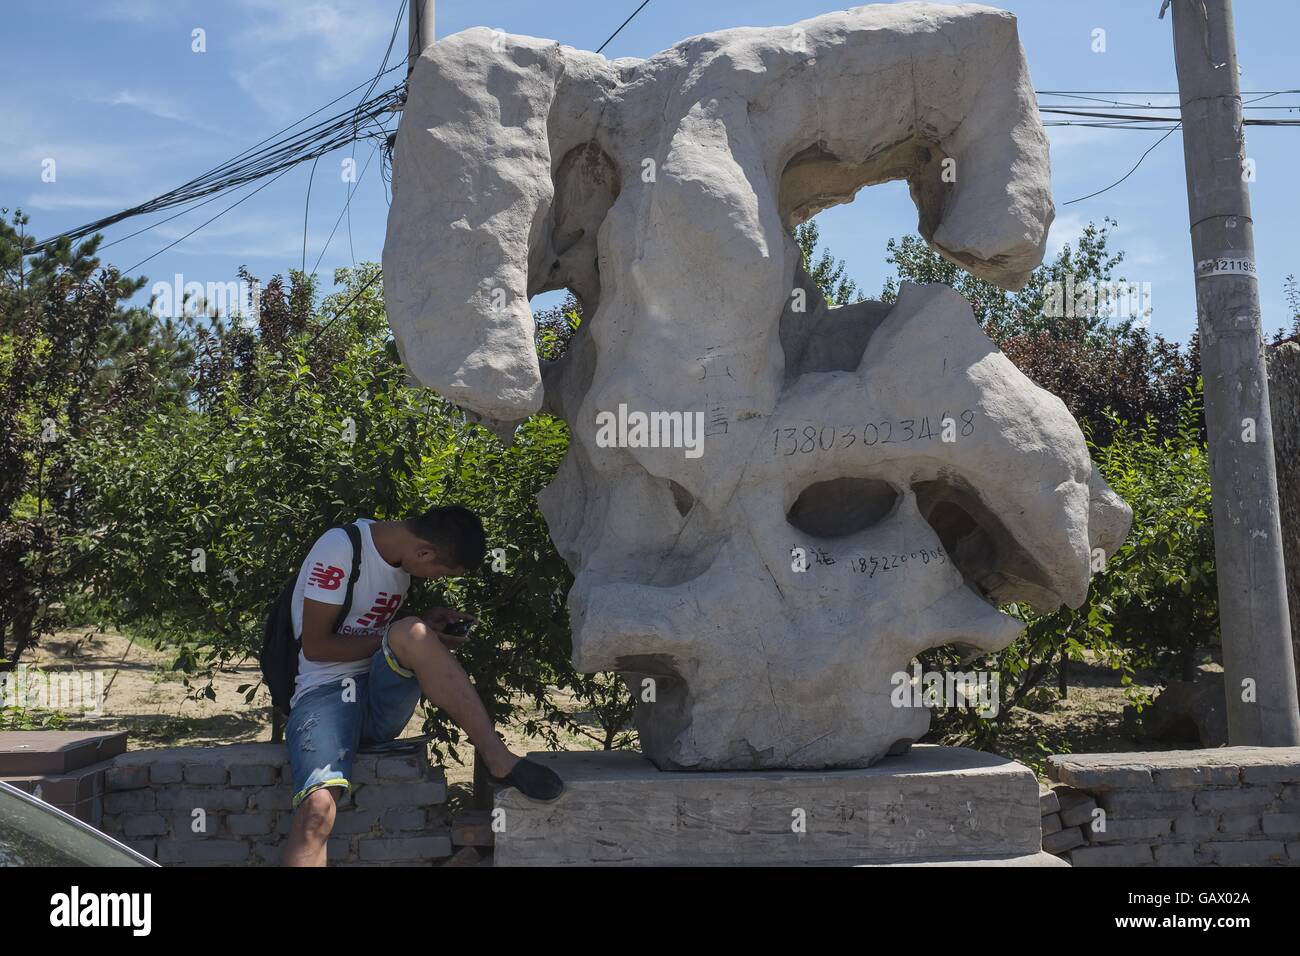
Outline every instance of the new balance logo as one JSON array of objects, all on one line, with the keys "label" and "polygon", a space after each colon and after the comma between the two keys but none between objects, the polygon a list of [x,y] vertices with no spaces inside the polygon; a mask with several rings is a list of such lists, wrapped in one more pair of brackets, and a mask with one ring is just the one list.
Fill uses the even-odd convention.
[{"label": "new balance logo", "polygon": [[308,584],[316,586],[326,590],[337,590],[344,579],[344,571],[340,567],[326,566],[316,561],[309,575]]},{"label": "new balance logo", "polygon": [[380,592],[377,600],[368,613],[358,619],[357,624],[362,627],[371,628],[383,628],[402,604],[403,596],[399,594],[389,594],[385,592]]}]

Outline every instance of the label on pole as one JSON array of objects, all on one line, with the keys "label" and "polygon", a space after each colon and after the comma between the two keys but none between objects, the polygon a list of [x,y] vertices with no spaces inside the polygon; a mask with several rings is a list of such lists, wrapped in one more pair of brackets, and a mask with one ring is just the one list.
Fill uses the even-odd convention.
[{"label": "label on pole", "polygon": [[1197,261],[1197,277],[1202,278],[1223,275],[1245,275],[1257,278],[1257,272],[1256,265],[1253,259],[1236,252],[1228,252],[1214,258]]}]

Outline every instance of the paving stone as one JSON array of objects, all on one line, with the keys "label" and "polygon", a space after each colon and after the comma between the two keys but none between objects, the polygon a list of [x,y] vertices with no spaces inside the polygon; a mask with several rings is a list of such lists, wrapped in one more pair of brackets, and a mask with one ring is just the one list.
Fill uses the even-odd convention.
[{"label": "paving stone", "polygon": [[123,833],[129,837],[143,837],[168,835],[170,829],[166,820],[162,815],[154,813],[152,814],[135,814],[125,816],[123,823]]},{"label": "paving stone", "polygon": [[1060,854],[1077,846],[1081,846],[1086,842],[1079,827],[1069,827],[1049,835],[1044,835],[1042,843],[1043,849],[1049,853]]},{"label": "paving stone", "polygon": [[115,765],[107,770],[105,776],[105,786],[108,791],[131,791],[146,787],[149,783],[149,766],[142,764],[135,765],[119,766]]},{"label": "paving stone", "polygon": [[1191,811],[1194,807],[1194,793],[1187,791],[1106,791],[1099,795],[1098,802],[1110,815],[1133,816],[1146,816],[1161,815],[1159,811]]},{"label": "paving stone", "polygon": [[202,785],[224,785],[227,781],[227,769],[221,764],[192,764],[184,767],[184,779],[187,784]]},{"label": "paving stone", "polygon": [[412,861],[431,862],[450,856],[452,852],[450,837],[446,835],[395,839],[379,838],[360,839],[360,861],[365,862],[389,862]]},{"label": "paving stone", "polygon": [[272,787],[277,781],[279,772],[278,768],[266,765],[237,765],[230,768],[229,773],[229,781],[232,786],[243,786]]},{"label": "paving stone", "polygon": [[151,811],[157,808],[155,792],[147,790],[131,790],[106,793],[105,802],[105,812],[112,814],[131,813],[145,811]]},{"label": "paving stone", "polygon": [[1280,807],[1280,799],[1272,789],[1264,787],[1249,787],[1245,788],[1201,791],[1195,794],[1195,805],[1197,809],[1223,812],[1252,810],[1261,811]]},{"label": "paving stone", "polygon": [[1219,833],[1237,836],[1257,834],[1261,833],[1261,819],[1259,813],[1226,813],[1221,816],[1219,823]]},{"label": "paving stone", "polygon": [[1177,839],[1193,839],[1218,833],[1218,816],[1213,814],[1204,814],[1190,813],[1177,816],[1173,822],[1173,833]]},{"label": "paving stone", "polygon": [[1277,813],[1273,814],[1264,814],[1261,821],[1263,833],[1272,836],[1287,836],[1300,834],[1300,813]]},{"label": "paving stone", "polygon": [[1152,847],[1144,845],[1133,845],[1116,844],[1080,846],[1071,852],[1071,862],[1075,867],[1098,866],[1138,866],[1154,864]]},{"label": "paving stone", "polygon": [[247,836],[268,834],[273,830],[274,818],[270,812],[258,812],[256,813],[230,814],[225,817],[226,824],[229,832],[237,836]]},{"label": "paving stone", "polygon": [[1041,812],[1044,817],[1058,812],[1060,808],[1059,799],[1054,789],[1047,787],[1040,787],[1040,808]]},{"label": "paving stone", "polygon": [[1085,838],[1091,843],[1150,843],[1165,839],[1171,832],[1172,819],[1168,817],[1160,818],[1119,818],[1110,815],[1105,821],[1104,829],[1095,829],[1089,825],[1081,827]]},{"label": "paving stone", "polygon": [[1202,845],[1208,850],[1212,852],[1217,863],[1224,866],[1243,866],[1272,864],[1286,861],[1286,845],[1280,841],[1264,840],[1244,840],[1235,842],[1211,842]]}]

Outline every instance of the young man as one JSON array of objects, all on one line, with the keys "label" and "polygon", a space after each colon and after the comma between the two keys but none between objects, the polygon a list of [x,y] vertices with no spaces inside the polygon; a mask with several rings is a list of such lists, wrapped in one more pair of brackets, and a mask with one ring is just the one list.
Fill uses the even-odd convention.
[{"label": "young man", "polygon": [[282,862],[289,866],[324,866],[338,798],[351,787],[352,760],[359,744],[395,739],[407,724],[422,694],[467,733],[494,782],[511,784],[533,799],[554,800],[564,788],[558,777],[547,768],[514,755],[502,742],[467,676],[451,652],[468,638],[444,633],[451,624],[475,618],[448,608],[436,608],[423,615],[395,619],[413,577],[434,579],[462,575],[480,565],[485,553],[485,536],[479,517],[462,506],[445,506],[404,521],[357,520],[362,545],[360,566],[348,617],[336,633],[334,629],[352,566],[352,546],[344,528],[331,529],[317,540],[299,571],[292,608],[294,630],[301,638],[298,675],[286,727],[286,740],[293,776],[295,815]]}]

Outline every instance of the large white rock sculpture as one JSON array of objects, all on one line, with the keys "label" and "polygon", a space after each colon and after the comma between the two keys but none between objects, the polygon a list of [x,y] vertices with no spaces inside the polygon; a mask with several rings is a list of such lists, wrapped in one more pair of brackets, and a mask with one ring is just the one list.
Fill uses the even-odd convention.
[{"label": "large white rock sculpture", "polygon": [[[893,679],[924,649],[945,644],[1000,650],[1020,629],[996,604],[1021,601],[1043,610],[1084,600],[1096,549],[1109,555],[1126,534],[1131,514],[1095,472],[1078,427],[1061,402],[1023,376],[980,331],[966,302],[946,287],[905,285],[897,301],[828,308],[801,265],[791,228],[871,183],[907,179],[927,241],[978,276],[1015,289],[1041,260],[1052,215],[1047,144],[1012,16],[986,7],[907,4],[862,7],[779,28],[729,30],[688,39],[649,60],[611,60],[551,42],[478,28],[437,41],[418,61],[398,137],[384,269],[387,310],[403,358],[416,379],[488,420],[506,425],[545,407],[569,421],[571,450],[541,502],[555,543],[577,576],[569,597],[576,667],[624,672],[638,697],[653,677],[654,700],[637,706],[644,751],[662,768],[864,767],[927,730],[928,712],[896,705]],[[543,369],[534,349],[530,296],[567,286],[581,299],[587,321],[563,360]]]}]

